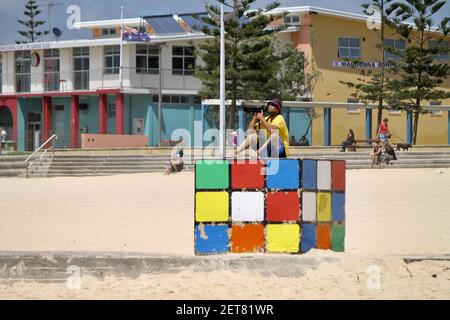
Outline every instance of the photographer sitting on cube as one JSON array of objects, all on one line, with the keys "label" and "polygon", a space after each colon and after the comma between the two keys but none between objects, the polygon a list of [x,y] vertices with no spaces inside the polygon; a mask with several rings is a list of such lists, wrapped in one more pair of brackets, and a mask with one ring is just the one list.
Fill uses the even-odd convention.
[{"label": "photographer sitting on cube", "polygon": [[[263,111],[255,112],[253,117],[248,126],[247,137],[238,149],[234,151],[234,156],[236,157],[243,151],[251,147],[256,150],[258,158],[261,158],[263,152],[267,150],[267,156],[274,158],[286,158],[289,154],[289,134],[285,120],[281,113],[282,104],[280,100],[275,99],[268,102],[267,104],[269,116],[264,117]],[[265,133],[265,135],[261,135],[261,140],[260,137],[260,131]]]}]

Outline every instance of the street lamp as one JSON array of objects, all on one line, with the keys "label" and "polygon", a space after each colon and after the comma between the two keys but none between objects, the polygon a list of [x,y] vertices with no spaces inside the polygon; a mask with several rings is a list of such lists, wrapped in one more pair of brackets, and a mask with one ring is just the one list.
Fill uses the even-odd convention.
[{"label": "street lamp", "polygon": [[207,0],[205,0],[205,6],[207,11],[209,15],[215,22],[220,24],[221,31],[220,34],[220,121],[219,126],[220,154],[224,157],[226,156],[225,143],[225,130],[226,132],[225,123],[225,32],[224,23],[231,20],[233,17],[237,16],[237,11],[239,10],[239,6],[234,7],[232,12],[224,14],[224,4],[222,3],[220,7],[221,9],[220,15],[212,11],[209,7]]}]

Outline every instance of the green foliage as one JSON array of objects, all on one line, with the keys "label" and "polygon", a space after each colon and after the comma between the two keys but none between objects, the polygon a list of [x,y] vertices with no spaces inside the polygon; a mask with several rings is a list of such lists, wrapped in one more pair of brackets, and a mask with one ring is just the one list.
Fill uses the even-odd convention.
[{"label": "green foliage", "polygon": [[25,6],[25,10],[23,14],[29,19],[27,20],[17,20],[19,24],[24,26],[28,29],[25,31],[19,30],[18,33],[27,40],[23,41],[15,41],[18,43],[27,43],[34,42],[40,37],[49,33],[48,31],[38,31],[38,27],[39,27],[45,24],[46,21],[36,20],[36,18],[41,12],[38,5],[37,5],[35,0],[28,0]]},{"label": "green foliage", "polygon": [[[450,92],[441,90],[438,88],[450,73],[449,63],[436,61],[436,55],[450,52],[448,48],[429,48],[429,41],[441,42],[449,32],[449,18],[445,18],[436,26],[432,18],[443,6],[446,2],[437,0],[409,0],[405,3],[394,3],[391,9],[396,15],[394,28],[397,32],[408,41],[408,46],[404,53],[399,52],[395,53],[401,57],[401,61],[391,71],[394,77],[388,81],[388,86],[391,93],[389,100],[390,105],[396,109],[413,112],[413,145],[417,140],[419,115],[425,113],[422,103],[442,100],[450,97]],[[405,24],[405,20],[411,21],[413,25]]]},{"label": "green foliage", "polygon": [[[291,88],[287,88],[286,83],[292,83],[294,76],[288,72],[282,73],[284,60],[287,60],[289,65],[294,65],[299,57],[288,59],[294,51],[286,48],[279,53],[276,52],[276,39],[275,34],[285,28],[269,26],[271,22],[284,17],[284,15],[268,15],[262,14],[277,7],[279,3],[273,3],[264,9],[250,10],[250,7],[256,0],[233,0],[232,8],[237,10],[233,18],[225,22],[226,60],[226,98],[232,100],[227,128],[235,128],[236,120],[236,100],[265,100],[277,98],[293,97],[296,91]],[[204,63],[196,67],[195,76],[201,80],[203,85],[200,95],[204,98],[210,99],[219,97],[220,69],[220,24],[210,17],[200,18],[209,25],[201,30],[214,38],[205,41],[197,46],[196,54]],[[208,8],[215,14],[220,16],[220,9],[214,5]],[[226,4],[225,0],[218,1]]]}]

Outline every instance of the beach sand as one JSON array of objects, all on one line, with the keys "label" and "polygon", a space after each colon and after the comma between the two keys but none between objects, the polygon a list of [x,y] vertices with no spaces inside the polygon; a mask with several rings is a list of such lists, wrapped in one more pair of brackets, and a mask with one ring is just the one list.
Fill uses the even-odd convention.
[{"label": "beach sand", "polygon": [[[291,299],[401,298],[450,298],[450,262],[425,260],[407,264],[401,257],[408,256],[434,257],[450,253],[450,169],[376,169],[372,170],[351,170],[347,172],[347,189],[346,254],[313,251],[307,255],[314,256],[326,255],[340,258],[338,263],[322,262],[318,268],[308,269],[306,274],[300,276],[280,277],[243,269],[238,271],[216,270],[201,272],[188,268],[175,273],[146,274],[136,279],[109,277],[102,279],[87,276],[82,279],[82,290],[68,290],[64,284],[56,283],[17,282],[0,285],[0,299],[30,298],[107,299]],[[0,252],[115,252],[178,256],[193,256],[194,173],[165,176],[161,173],[96,177],[36,179],[0,179]],[[368,289],[367,281],[371,279],[367,269],[374,264],[380,269],[382,278],[381,289]]]}]

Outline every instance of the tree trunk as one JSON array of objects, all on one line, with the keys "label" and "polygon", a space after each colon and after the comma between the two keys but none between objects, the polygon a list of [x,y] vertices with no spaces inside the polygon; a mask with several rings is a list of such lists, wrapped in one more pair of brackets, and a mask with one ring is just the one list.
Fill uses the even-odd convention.
[{"label": "tree trunk", "polygon": [[412,144],[415,145],[416,145],[417,141],[418,125],[419,120],[420,112],[416,111],[413,114],[413,129]]}]

